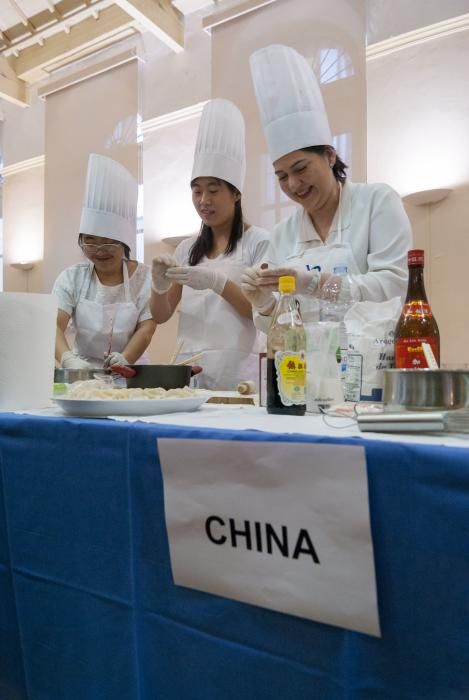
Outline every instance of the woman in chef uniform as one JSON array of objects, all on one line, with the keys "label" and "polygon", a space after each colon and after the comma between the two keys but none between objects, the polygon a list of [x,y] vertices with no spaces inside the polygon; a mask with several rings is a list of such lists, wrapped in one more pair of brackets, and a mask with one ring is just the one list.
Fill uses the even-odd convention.
[{"label": "woman in chef uniform", "polygon": [[171,317],[180,301],[179,342],[183,343],[179,361],[201,352],[204,354],[198,362],[204,367],[199,379],[199,385],[209,389],[234,390],[240,380],[250,379],[256,381],[258,373],[258,333],[253,323],[251,306],[239,287],[242,272],[246,267],[256,266],[269,256],[269,232],[244,223],[241,205],[245,168],[244,120],[239,110],[230,101],[215,99],[205,105],[201,118],[195,151],[191,183],[193,203],[201,219],[201,229],[198,235],[182,242],[176,250],[174,256],[160,255],[153,260],[153,288],[151,302],[153,317],[157,323],[163,323]]},{"label": "woman in chef uniform", "polygon": [[[132,364],[146,360],[142,357],[151,340],[156,327],[149,306],[151,283],[150,267],[129,259],[131,243],[135,240],[136,224],[137,183],[128,171],[120,164],[105,156],[90,154],[78,242],[87,260],[64,270],[56,280],[53,291],[58,298],[58,310],[55,360],[63,367],[71,369],[100,368],[104,366]],[[64,334],[71,319],[75,333],[75,342],[72,350]]]},{"label": "woman in chef uniform", "polygon": [[387,185],[353,183],[346,180],[346,167],[332,146],[332,137],[319,86],[313,71],[305,59],[289,46],[273,45],[257,51],[250,58],[251,70],[258,106],[271,159],[282,191],[299,206],[294,214],[276,226],[272,238],[273,259],[267,260],[268,269],[253,268],[246,270],[242,280],[242,288],[256,311],[254,317],[256,325],[263,330],[268,329],[275,300],[272,290],[277,289],[279,275],[294,274],[304,321],[318,320],[319,309],[318,294],[321,286],[337,264],[346,265],[351,278],[353,299],[358,300],[382,301],[405,294],[407,286],[407,252],[411,244],[410,224],[398,194]]}]

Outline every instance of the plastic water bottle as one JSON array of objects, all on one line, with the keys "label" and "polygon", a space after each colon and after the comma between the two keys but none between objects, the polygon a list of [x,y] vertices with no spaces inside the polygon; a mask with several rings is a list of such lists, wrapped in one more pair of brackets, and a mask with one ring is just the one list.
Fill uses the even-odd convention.
[{"label": "plastic water bottle", "polygon": [[347,367],[347,353],[348,349],[347,336],[344,320],[344,316],[353,304],[350,279],[348,275],[348,270],[346,265],[341,264],[333,267],[333,273],[321,288],[320,295],[320,321],[331,321],[340,323],[340,346],[337,350],[336,356],[338,364],[340,364],[340,377],[344,381]]}]

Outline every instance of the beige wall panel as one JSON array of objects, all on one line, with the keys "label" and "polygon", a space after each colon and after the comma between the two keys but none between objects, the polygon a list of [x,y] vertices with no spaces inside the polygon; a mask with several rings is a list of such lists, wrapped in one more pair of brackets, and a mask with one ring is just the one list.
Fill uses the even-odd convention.
[{"label": "beige wall panel", "polygon": [[[179,315],[179,310],[176,310],[172,318],[165,323],[158,326],[148,349],[151,362],[157,364],[163,364],[168,363],[173,354],[176,345]],[[158,254],[174,252],[174,247],[162,242],[153,242],[145,245],[145,262],[151,265],[152,258]]]},{"label": "beige wall panel", "polygon": [[32,105],[25,109],[6,102],[2,102],[2,111],[4,115],[3,150],[3,165],[8,166],[44,154],[45,106],[42,100],[32,97]]},{"label": "beige wall panel", "polygon": [[[190,186],[194,149],[200,117],[194,117],[183,122],[167,126],[145,135],[143,147],[144,217],[145,245],[145,262],[150,264],[153,257],[164,252],[174,253],[174,247],[160,240],[167,237],[190,235],[199,230],[200,220],[193,207]],[[149,350],[152,362],[168,362],[175,348],[179,315],[178,310],[169,321],[158,327]]]},{"label": "beige wall panel", "polygon": [[193,206],[190,185],[194,150],[200,118],[195,117],[180,123],[167,126],[145,135],[143,149],[144,218],[145,242],[150,244],[168,237],[189,235],[200,229],[200,220]]},{"label": "beige wall panel", "polygon": [[143,119],[145,120],[173,112],[209,99],[211,95],[211,43],[210,36],[202,30],[201,19],[197,14],[185,17],[185,50],[180,53],[175,53],[151,35],[147,34],[143,36],[145,67],[142,78],[143,96]]},{"label": "beige wall panel", "polygon": [[137,178],[139,170],[139,148],[136,141],[138,105],[138,62],[135,60],[46,97],[45,175],[44,290],[49,290],[60,271],[80,260],[81,256],[77,244],[81,208],[89,153],[94,152],[109,156],[122,163]]},{"label": "beige wall panel", "polygon": [[469,293],[469,238],[466,231],[469,212],[469,93],[466,86],[469,69],[468,32],[463,32],[400,51],[368,63],[368,171],[370,181],[388,182],[402,195],[429,189],[450,188],[454,190],[447,199],[434,205],[407,206],[413,229],[415,246],[424,248],[426,256],[426,290],[440,328],[441,337],[442,363],[451,366],[469,365],[469,326],[467,308]]},{"label": "beige wall panel", "polygon": [[334,53],[337,59],[328,72],[328,77],[333,78],[335,69],[349,60],[354,74],[322,85],[333,134],[351,133],[352,174],[355,180],[365,180],[366,174],[365,4],[364,0],[336,0],[333,4],[323,0],[279,0],[279,1],[227,23],[214,28],[212,32],[212,95],[231,99],[244,113],[247,129],[246,137],[248,164],[243,205],[248,218],[254,223],[269,227],[291,212],[290,202],[281,199],[266,152],[265,142],[258,115],[249,69],[249,56],[256,49],[274,43],[284,43],[298,50],[315,64],[318,74],[325,73]]}]

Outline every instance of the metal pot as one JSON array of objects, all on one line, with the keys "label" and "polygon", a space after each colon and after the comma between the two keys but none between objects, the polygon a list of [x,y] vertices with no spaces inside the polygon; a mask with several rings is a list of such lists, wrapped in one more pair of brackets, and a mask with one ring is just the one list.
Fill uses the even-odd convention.
[{"label": "metal pot", "polygon": [[54,383],[61,383],[68,384],[79,381],[91,380],[95,378],[95,375],[101,377],[109,376],[109,370],[99,369],[100,368],[92,369],[74,369],[56,368],[54,372]]},{"label": "metal pot", "polygon": [[423,369],[418,370],[408,369],[392,369],[384,371],[383,403],[385,412],[435,410],[448,410],[469,407],[469,371],[465,370]]},{"label": "metal pot", "polygon": [[192,373],[192,367],[187,365],[130,365],[136,372],[135,376],[127,379],[127,388],[152,388],[159,387],[165,389],[181,388],[189,385]]}]

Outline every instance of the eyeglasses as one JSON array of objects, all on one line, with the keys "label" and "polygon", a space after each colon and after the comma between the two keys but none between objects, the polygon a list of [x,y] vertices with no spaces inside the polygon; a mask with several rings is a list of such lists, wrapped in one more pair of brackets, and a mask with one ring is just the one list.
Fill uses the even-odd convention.
[{"label": "eyeglasses", "polygon": [[84,252],[90,254],[94,254],[100,251],[107,253],[113,253],[117,251],[122,245],[118,243],[95,244],[85,243],[81,243],[80,246]]}]

